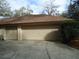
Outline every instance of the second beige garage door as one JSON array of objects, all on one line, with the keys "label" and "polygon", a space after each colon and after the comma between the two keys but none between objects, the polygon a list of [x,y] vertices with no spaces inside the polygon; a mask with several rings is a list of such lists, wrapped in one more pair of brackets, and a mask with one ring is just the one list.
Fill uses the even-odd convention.
[{"label": "second beige garage door", "polygon": [[[48,36],[54,35],[57,30],[58,32],[58,28],[52,28],[54,27],[49,28],[47,27],[43,28],[45,27],[40,28],[42,27],[37,28],[39,27],[33,28],[34,27],[30,28],[24,28],[22,31],[22,38],[26,40],[46,40],[47,36]],[[49,38],[50,38],[51,37],[49,37]],[[53,39],[53,38],[52,37],[52,39]]]}]

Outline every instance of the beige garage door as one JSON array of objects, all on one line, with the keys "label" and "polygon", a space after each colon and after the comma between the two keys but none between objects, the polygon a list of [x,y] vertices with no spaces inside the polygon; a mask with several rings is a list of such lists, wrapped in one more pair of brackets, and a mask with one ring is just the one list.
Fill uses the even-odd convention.
[{"label": "beige garage door", "polygon": [[9,40],[14,40],[18,38],[17,33],[17,29],[14,27],[7,27],[6,32],[6,39]]},{"label": "beige garage door", "polygon": [[45,27],[40,28],[42,27],[37,28],[39,27],[34,28],[32,27],[30,28],[26,28],[22,30],[22,38],[28,40],[45,40],[52,39],[56,36],[54,35],[55,33],[56,32],[60,29],[51,27],[50,28],[48,27],[43,28]]}]

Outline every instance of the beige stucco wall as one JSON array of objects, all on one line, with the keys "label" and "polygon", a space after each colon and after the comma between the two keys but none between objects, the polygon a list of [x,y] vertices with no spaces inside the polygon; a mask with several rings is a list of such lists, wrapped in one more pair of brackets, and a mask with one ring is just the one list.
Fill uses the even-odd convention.
[{"label": "beige stucco wall", "polygon": [[0,35],[3,35],[3,30],[4,29],[0,28]]},{"label": "beige stucco wall", "polygon": [[6,32],[5,28],[0,28],[0,40],[6,40]]},{"label": "beige stucco wall", "polygon": [[[21,37],[23,41],[24,40],[56,40],[54,39],[58,38],[58,36],[59,28],[55,26],[22,26],[19,30],[19,26],[18,28],[14,27],[6,27],[5,31],[6,29],[5,34],[6,35],[4,35],[6,39],[7,40],[11,40],[12,39],[13,40],[18,39],[16,40],[20,40]],[[0,29],[0,34],[3,34],[4,33],[3,29]],[[21,32],[21,33],[20,34],[20,32]]]}]

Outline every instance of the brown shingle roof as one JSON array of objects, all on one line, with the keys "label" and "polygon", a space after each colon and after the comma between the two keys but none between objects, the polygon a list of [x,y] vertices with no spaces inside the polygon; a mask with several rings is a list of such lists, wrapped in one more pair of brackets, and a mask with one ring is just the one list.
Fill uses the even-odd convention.
[{"label": "brown shingle roof", "polygon": [[0,24],[2,25],[3,24],[22,24],[27,23],[25,24],[29,23],[33,23],[44,22],[52,22],[63,21],[63,17],[57,16],[48,16],[44,15],[46,16],[42,15],[28,15],[30,16],[25,16],[17,17],[9,18],[2,20],[0,20]]}]

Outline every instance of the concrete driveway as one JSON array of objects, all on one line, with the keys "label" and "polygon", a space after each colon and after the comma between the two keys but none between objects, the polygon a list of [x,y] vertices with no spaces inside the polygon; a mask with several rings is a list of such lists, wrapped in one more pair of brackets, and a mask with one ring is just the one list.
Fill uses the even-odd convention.
[{"label": "concrete driveway", "polygon": [[54,42],[40,41],[0,41],[0,59],[79,59],[79,50],[72,48],[66,45]]}]

